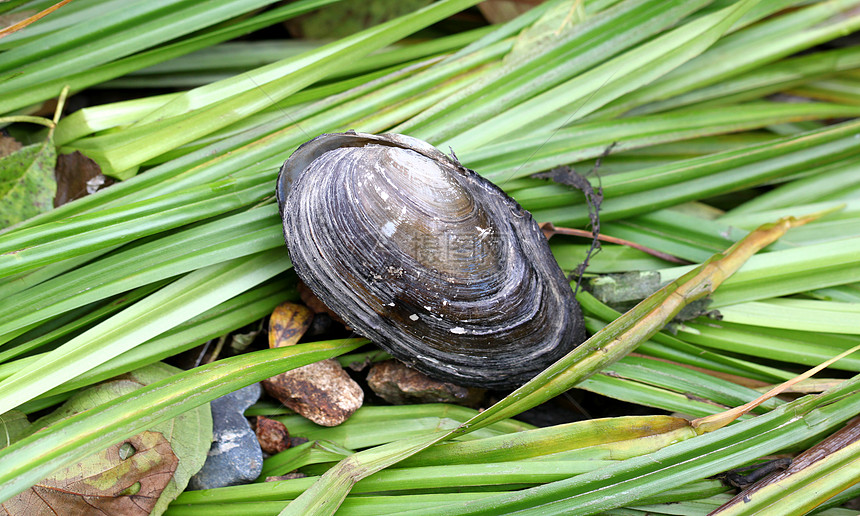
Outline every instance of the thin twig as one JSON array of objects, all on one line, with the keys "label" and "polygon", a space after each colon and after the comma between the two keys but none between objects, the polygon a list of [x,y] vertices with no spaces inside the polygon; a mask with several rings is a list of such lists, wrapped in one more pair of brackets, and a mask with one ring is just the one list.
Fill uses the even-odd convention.
[{"label": "thin twig", "polygon": [[[605,234],[599,233],[596,238],[603,242],[611,243],[625,246],[639,250],[645,253],[669,262],[686,265],[694,263],[677,257],[625,239],[610,236]],[[559,227],[554,226],[551,222],[545,222],[540,224],[541,229],[547,239],[555,235],[574,236],[588,238],[594,237],[591,231],[571,228]]]},{"label": "thin twig", "polygon": [[54,5],[45,9],[44,10],[21,21],[10,26],[0,30],[0,38],[4,37],[24,28],[72,1],[73,0],[62,0]]}]

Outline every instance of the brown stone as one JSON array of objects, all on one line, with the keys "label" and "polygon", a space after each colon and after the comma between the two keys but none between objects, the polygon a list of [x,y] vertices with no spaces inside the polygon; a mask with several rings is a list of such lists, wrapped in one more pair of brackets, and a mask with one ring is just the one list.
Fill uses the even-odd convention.
[{"label": "brown stone", "polygon": [[279,421],[262,416],[257,416],[256,435],[260,444],[262,451],[270,455],[274,455],[287,449],[290,445],[290,441],[289,434],[285,425]]},{"label": "brown stone", "polygon": [[280,374],[262,382],[267,392],[289,408],[317,424],[325,426],[336,426],[350,417],[363,403],[363,391],[349,376],[335,359],[328,359]]},{"label": "brown stone", "polygon": [[398,361],[388,360],[373,365],[368,374],[367,380],[370,387],[375,393],[387,401],[394,404],[445,402],[473,406],[479,404],[485,393],[485,389],[463,387],[452,383],[435,380],[420,372],[410,368]]}]

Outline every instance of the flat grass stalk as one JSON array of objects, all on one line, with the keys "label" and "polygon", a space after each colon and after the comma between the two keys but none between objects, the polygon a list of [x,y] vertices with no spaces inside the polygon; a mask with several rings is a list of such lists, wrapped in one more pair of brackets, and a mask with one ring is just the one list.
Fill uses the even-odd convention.
[{"label": "flat grass stalk", "polygon": [[[410,14],[325,46],[295,61],[295,67],[277,78],[261,77],[261,81],[248,80],[240,92],[234,92],[216,102],[206,100],[205,106],[180,116],[176,111],[186,112],[187,104],[181,96],[126,130],[107,136],[81,141],[77,145],[100,164],[107,174],[120,174],[166,151],[206,135],[252,114],[325,77],[341,66],[398,40],[421,28],[474,4],[476,0],[445,0]],[[148,135],[148,145],[142,147],[136,140],[142,132]],[[167,125],[160,122],[171,118]]]},{"label": "flat grass stalk", "polygon": [[[790,104],[766,102],[756,102],[733,106],[685,111],[656,115],[624,118],[619,120],[584,122],[556,131],[541,131],[508,140],[503,144],[490,144],[462,155],[464,163],[505,188],[509,181],[563,164],[599,157],[614,143],[612,154],[635,149],[648,148],[660,144],[761,128],[769,125],[800,120],[825,118],[831,116],[843,116],[854,111],[854,107],[829,104]],[[571,204],[582,202],[568,197],[566,201]],[[607,181],[608,176],[601,172]]]},{"label": "flat grass stalk", "polygon": [[665,100],[655,101],[639,108],[634,109],[630,112],[640,114],[668,111],[685,106],[709,107],[716,105],[727,105],[766,97],[832,74],[856,68],[860,59],[860,50],[855,47],[847,47],[841,49],[825,50],[781,60],[724,80],[712,85],[698,88]]},{"label": "flat grass stalk", "polygon": [[67,311],[140,287],[184,274],[203,267],[283,246],[283,238],[278,227],[275,206],[269,205],[147,240],[142,239],[109,255],[27,290],[6,297],[11,308],[0,317],[0,335],[8,334],[18,329],[59,315]]},{"label": "flat grass stalk", "polygon": [[65,382],[148,340],[287,269],[291,265],[282,250],[264,252],[199,269],[142,300],[73,339],[48,354],[32,365],[21,370],[0,383],[0,413],[5,412],[52,389]]},{"label": "flat grass stalk", "polygon": [[[188,194],[204,198],[196,202],[186,203],[175,203],[184,196],[167,196],[141,202],[91,215],[82,215],[67,227],[62,223],[56,223],[50,228],[36,228],[35,232],[15,235],[21,237],[5,239],[4,254],[0,256],[0,277],[8,276],[60,261],[100,250],[104,250],[129,241],[226,213],[260,201],[271,194],[271,187],[258,177],[229,179],[192,189]],[[78,233],[64,236],[74,225],[84,228]],[[48,240],[52,232],[62,235],[54,240]],[[165,204],[173,206],[159,210]]]},{"label": "flat grass stalk", "polygon": [[32,105],[57,96],[64,86],[69,86],[72,93],[147,66],[165,61],[226,40],[246,34],[337,0],[304,0],[273,9],[256,16],[230,24],[207,30],[185,39],[107,63],[97,67],[74,73],[39,84],[10,92],[0,100],[0,111],[11,111]]},{"label": "flat grass stalk", "polygon": [[39,399],[53,396],[91,385],[137,369],[183,352],[222,336],[228,332],[254,322],[267,315],[280,303],[299,299],[291,282],[277,279],[232,298],[152,339],[101,364],[64,383],[42,395]]},{"label": "flat grass stalk", "polygon": [[754,3],[741,1],[723,10],[699,18],[648,41],[617,57],[506,110],[503,116],[498,116],[472,126],[453,137],[444,140],[444,144],[466,151],[478,148],[484,144],[495,141],[508,133],[559,127],[588,114],[614,99],[661,76],[699,54],[716,41],[720,35],[751,7]]},{"label": "flat grass stalk", "polygon": [[[855,337],[832,334],[826,335],[788,330],[784,331],[755,326],[740,325],[727,322],[716,324],[707,324],[691,321],[679,328],[679,338],[704,347],[726,353],[747,355],[762,360],[768,359],[782,362],[806,365],[815,365],[860,343]],[[860,372],[860,359],[853,357],[845,357],[830,367],[838,369]]]},{"label": "flat grass stalk", "polygon": [[[435,508],[432,514],[495,514],[518,510],[524,514],[589,514],[625,505],[635,505],[638,500],[673,487],[706,477],[747,462],[751,458],[776,452],[788,444],[813,437],[856,415],[860,397],[857,387],[860,379],[856,378],[818,396],[808,396],[755,418],[669,446],[657,452],[628,460],[568,479],[508,494],[499,494],[472,502],[457,503]],[[427,510],[410,512],[414,515],[431,513]]]},{"label": "flat grass stalk", "polygon": [[[419,115],[395,128],[394,132],[405,132],[430,141],[443,141],[487,119],[596,65],[643,40],[658,33],[701,6],[703,2],[679,2],[629,1],[623,2],[580,23],[562,23],[557,30],[558,38],[533,41],[525,37],[519,42],[514,53],[501,68],[481,81],[455,94]],[[556,13],[555,24],[560,22]]]},{"label": "flat grass stalk", "polygon": [[606,116],[610,113],[621,114],[641,105],[665,99],[716,83],[832,39],[834,35],[853,32],[860,24],[860,17],[852,13],[851,8],[858,4],[856,0],[845,0],[818,3],[769,19],[723,38],[710,49],[694,60],[609,106],[600,116]]}]

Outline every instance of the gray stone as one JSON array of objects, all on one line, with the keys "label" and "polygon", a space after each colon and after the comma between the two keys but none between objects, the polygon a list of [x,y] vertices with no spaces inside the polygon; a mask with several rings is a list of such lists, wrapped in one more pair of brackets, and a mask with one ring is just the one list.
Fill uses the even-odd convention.
[{"label": "gray stone", "polygon": [[208,489],[250,483],[257,479],[261,473],[263,461],[262,453],[256,435],[244,415],[244,411],[258,400],[262,392],[260,384],[256,383],[226,395],[211,402],[211,408],[213,419],[213,441],[203,468],[191,478],[188,486],[190,490]]}]

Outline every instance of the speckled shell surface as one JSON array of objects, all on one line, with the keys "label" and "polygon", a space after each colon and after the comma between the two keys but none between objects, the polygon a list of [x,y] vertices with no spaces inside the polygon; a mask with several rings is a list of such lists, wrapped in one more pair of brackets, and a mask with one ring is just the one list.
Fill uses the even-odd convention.
[{"label": "speckled shell surface", "polygon": [[316,295],[352,327],[407,364],[431,376],[464,385],[497,388],[521,385],[585,339],[582,317],[570,287],[532,216],[501,190],[423,141],[396,134],[376,135],[350,132],[322,135],[299,147],[283,166],[276,186],[286,242],[296,271]]}]

